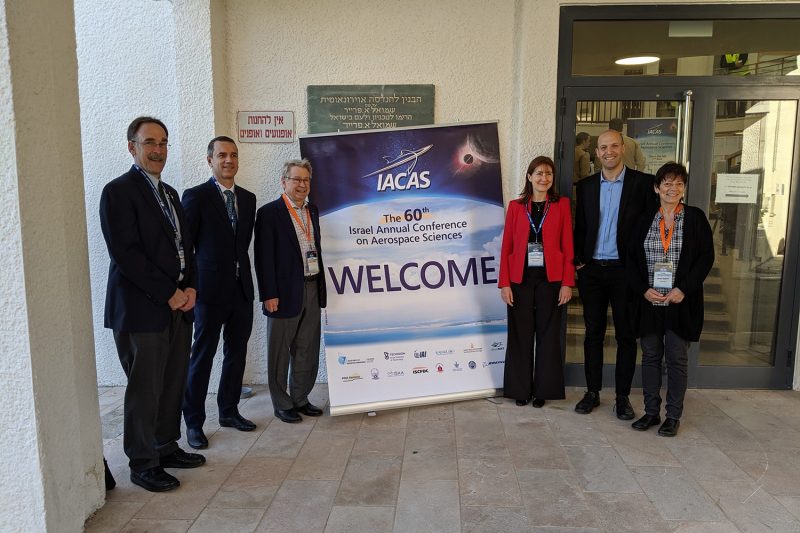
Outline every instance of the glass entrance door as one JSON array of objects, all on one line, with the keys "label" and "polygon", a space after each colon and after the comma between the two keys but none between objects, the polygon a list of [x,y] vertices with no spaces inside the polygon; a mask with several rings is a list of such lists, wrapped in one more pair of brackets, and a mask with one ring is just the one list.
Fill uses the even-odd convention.
[{"label": "glass entrance door", "polygon": [[[796,337],[797,245],[800,215],[795,214],[798,164],[798,101],[790,89],[748,88],[744,96],[741,89],[707,87],[694,91],[689,105],[685,96],[688,88],[566,88],[562,109],[561,138],[558,163],[560,191],[571,195],[575,182],[585,177],[586,167],[584,149],[588,144],[589,171],[599,170],[599,166],[592,167],[597,136],[611,124],[637,143],[637,156],[626,146],[627,165],[652,174],[665,162],[687,158],[690,174],[685,202],[702,208],[708,214],[714,234],[716,264],[705,284],[705,324],[700,343],[694,343],[690,355],[690,385],[695,387],[786,388],[791,382],[789,367]],[[583,319],[579,293],[569,308],[566,331],[567,382],[583,385]],[[604,353],[606,385],[612,385],[616,347],[610,312]]]}]

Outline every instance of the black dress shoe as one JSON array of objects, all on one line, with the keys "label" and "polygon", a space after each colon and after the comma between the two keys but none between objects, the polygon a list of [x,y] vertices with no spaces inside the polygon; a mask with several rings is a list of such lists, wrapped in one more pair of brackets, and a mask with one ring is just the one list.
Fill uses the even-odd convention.
[{"label": "black dress shoe", "polygon": [[531,403],[533,407],[538,408],[540,408],[544,406],[546,401],[544,399],[534,398]]},{"label": "black dress shoe", "polygon": [[218,419],[220,426],[227,427],[232,427],[240,431],[253,431],[257,426],[251,421],[245,418],[238,413],[237,413],[230,417],[221,417]]},{"label": "black dress shoe", "polygon": [[275,409],[274,413],[277,418],[284,422],[289,423],[298,423],[302,421],[302,419],[294,408],[285,410]]},{"label": "black dress shoe", "polygon": [[203,465],[206,461],[204,456],[200,454],[186,452],[179,448],[171,454],[160,457],[160,465],[164,468],[194,468]]},{"label": "black dress shoe", "polygon": [[645,431],[651,427],[660,424],[661,420],[659,415],[654,415],[646,414],[636,421],[632,423],[632,428],[639,431]]},{"label": "black dress shoe", "polygon": [[131,471],[130,476],[131,482],[151,492],[163,492],[171,490],[180,486],[179,480],[173,476],[165,472],[162,467],[158,466],[139,472]]},{"label": "black dress shoe", "polygon": [[582,399],[578,403],[575,407],[575,411],[580,414],[587,414],[591,413],[593,409],[599,405],[599,393],[590,391],[587,391]]},{"label": "black dress shoe", "polygon": [[659,428],[658,433],[660,436],[669,437],[673,437],[677,434],[680,424],[680,420],[667,417]]},{"label": "black dress shoe", "polygon": [[622,395],[617,395],[615,403],[614,410],[618,419],[623,420],[631,420],[635,417],[635,413],[629,400],[628,396]]},{"label": "black dress shoe", "polygon": [[323,410],[317,407],[310,403],[306,403],[305,405],[295,408],[296,412],[312,417],[318,417],[323,415]]},{"label": "black dress shoe", "polygon": [[196,449],[204,449],[208,447],[208,440],[201,428],[187,428],[187,442],[190,447]]},{"label": "black dress shoe", "polygon": [[116,482],[110,469],[105,458],[104,459],[105,487],[105,491],[113,490],[116,486]]},{"label": "black dress shoe", "polygon": [[528,404],[528,400],[516,400],[516,406],[524,406]]}]

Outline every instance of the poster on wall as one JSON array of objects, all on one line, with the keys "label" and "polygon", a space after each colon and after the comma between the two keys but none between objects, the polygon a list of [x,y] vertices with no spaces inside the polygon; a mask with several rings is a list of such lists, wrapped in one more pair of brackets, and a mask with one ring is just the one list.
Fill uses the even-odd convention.
[{"label": "poster on wall", "polygon": [[740,174],[718,173],[716,183],[716,192],[714,200],[715,204],[757,204],[759,188],[759,174]]},{"label": "poster on wall", "polygon": [[453,400],[459,398],[493,396],[502,383],[506,336],[506,309],[497,289],[499,254],[504,218],[497,123],[482,123],[300,136],[301,154],[313,163],[312,201],[319,206],[323,257],[328,288],[328,305],[322,314],[331,410],[333,415]]},{"label": "poster on wall", "polygon": [[627,130],[627,135],[639,142],[641,148],[646,157],[645,172],[655,174],[658,169],[666,163],[677,160],[678,138],[678,119],[666,117],[664,118],[630,118],[626,120]]}]

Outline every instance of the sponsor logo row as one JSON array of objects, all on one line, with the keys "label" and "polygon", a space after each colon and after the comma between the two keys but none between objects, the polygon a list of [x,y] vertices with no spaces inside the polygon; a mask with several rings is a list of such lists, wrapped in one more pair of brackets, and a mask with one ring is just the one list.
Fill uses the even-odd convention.
[{"label": "sponsor logo row", "polygon": [[[369,370],[369,377],[373,380],[378,380],[384,378],[392,378],[405,377],[406,375],[443,374],[446,372],[460,372],[464,370],[465,366],[460,361],[454,361],[449,366],[439,362],[431,367],[425,366],[416,366],[410,369],[399,369],[381,370],[374,367]],[[364,379],[360,373],[356,372],[352,372],[340,378],[342,382],[350,382]],[[504,364],[504,360],[481,361],[482,368],[494,365],[499,365]],[[479,363],[471,359],[466,365],[466,368],[472,370],[479,368]]]}]

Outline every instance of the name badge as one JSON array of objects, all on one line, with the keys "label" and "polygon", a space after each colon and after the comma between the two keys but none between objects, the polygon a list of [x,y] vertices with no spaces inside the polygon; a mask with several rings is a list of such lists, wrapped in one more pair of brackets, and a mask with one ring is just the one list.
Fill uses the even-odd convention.
[{"label": "name badge", "polygon": [[529,242],[528,245],[527,262],[529,267],[544,267],[544,258],[543,247],[541,243],[533,243]]},{"label": "name badge", "polygon": [[178,255],[180,263],[180,272],[184,272],[186,268],[185,254],[184,249],[182,242],[178,242]]},{"label": "name badge", "polygon": [[654,264],[654,279],[653,286],[657,289],[666,289],[668,290],[673,288],[674,272],[674,267],[672,262],[659,262]]},{"label": "name badge", "polygon": [[319,266],[318,259],[316,251],[306,251],[306,260],[308,268],[309,275],[315,275],[319,273]]}]

